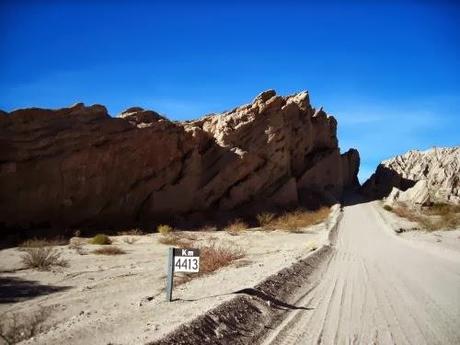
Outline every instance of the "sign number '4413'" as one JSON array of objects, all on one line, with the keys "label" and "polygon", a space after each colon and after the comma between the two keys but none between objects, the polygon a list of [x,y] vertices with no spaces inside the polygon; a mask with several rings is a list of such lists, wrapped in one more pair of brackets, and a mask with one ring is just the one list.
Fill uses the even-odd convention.
[{"label": "sign number '4413'", "polygon": [[196,249],[180,249],[174,248],[174,272],[199,272],[200,259],[199,255],[199,251]]}]

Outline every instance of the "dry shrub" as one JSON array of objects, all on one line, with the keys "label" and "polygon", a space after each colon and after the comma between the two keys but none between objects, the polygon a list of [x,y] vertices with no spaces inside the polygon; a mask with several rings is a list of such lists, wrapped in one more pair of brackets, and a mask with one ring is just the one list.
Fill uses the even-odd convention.
[{"label": "dry shrub", "polygon": [[225,227],[225,231],[226,231],[231,235],[236,236],[234,235],[239,235],[240,233],[248,228],[248,224],[239,219],[237,219],[235,220]]},{"label": "dry shrub", "polygon": [[234,261],[239,259],[245,256],[244,252],[241,248],[227,245],[219,245],[212,243],[213,244],[202,246],[200,248],[200,274],[207,274],[215,271],[223,267],[230,265]]},{"label": "dry shrub", "polygon": [[29,314],[20,318],[18,314],[8,312],[0,315],[0,337],[8,344],[15,344],[25,340],[29,339],[46,330],[45,326],[42,324],[46,321],[50,314],[50,310],[42,307],[37,311]]},{"label": "dry shrub", "polygon": [[269,224],[265,225],[265,228],[272,229],[278,229],[287,230],[293,232],[301,232],[301,229],[306,227],[320,223],[324,221],[328,216],[330,212],[330,208],[324,207],[315,211],[297,210],[291,212],[287,212],[280,216],[273,219]]},{"label": "dry shrub", "polygon": [[102,245],[108,245],[112,244],[112,240],[107,235],[103,234],[97,234],[97,235],[93,237],[90,241],[91,244]]},{"label": "dry shrub", "polygon": [[275,214],[268,212],[264,212],[259,214],[256,216],[258,222],[261,227],[265,227],[270,225],[270,224],[275,218]]},{"label": "dry shrub", "polygon": [[68,267],[68,261],[61,259],[61,255],[56,249],[49,247],[40,247],[38,248],[28,248],[24,249],[24,252],[21,257],[21,260],[26,268],[30,268],[40,270],[50,270],[54,266]]},{"label": "dry shrub", "polygon": [[409,221],[418,222],[419,222],[420,218],[417,214],[409,209],[405,206],[401,204],[400,204],[395,207],[394,207],[392,211],[398,216],[404,218],[408,219]]},{"label": "dry shrub", "polygon": [[125,237],[124,239],[123,237],[123,242],[127,243],[128,244],[133,244],[139,240],[138,238],[132,237]]},{"label": "dry shrub", "polygon": [[135,228],[133,229],[121,231],[120,231],[116,234],[122,236],[124,235],[131,236],[140,236],[146,234],[140,229]]},{"label": "dry shrub", "polygon": [[392,210],[397,215],[417,223],[424,229],[428,231],[434,231],[446,229],[454,229],[460,227],[460,206],[445,204],[436,204],[430,207],[422,209],[420,213],[410,209],[403,204],[400,204]]},{"label": "dry shrub", "polygon": [[69,248],[74,250],[80,255],[86,255],[87,253],[82,246],[87,242],[83,239],[74,237],[74,238],[71,239],[69,244]]},{"label": "dry shrub", "polygon": [[52,239],[38,238],[34,238],[26,240],[18,245],[18,247],[23,248],[36,248],[54,246],[66,245],[68,244],[68,240],[67,240],[62,237],[57,237]]},{"label": "dry shrub", "polygon": [[158,238],[158,242],[166,245],[184,248],[187,247],[191,247],[194,243],[188,239],[181,234],[177,233],[168,233],[170,234],[160,235]]},{"label": "dry shrub", "polygon": [[106,246],[108,247],[103,247],[93,250],[92,253],[99,255],[117,255],[126,254],[126,252],[120,248],[115,246]]},{"label": "dry shrub", "polygon": [[390,212],[394,210],[393,209],[390,205],[384,205],[383,207],[385,210]]},{"label": "dry shrub", "polygon": [[167,225],[159,225],[157,228],[157,230],[160,234],[165,235],[173,232],[174,229],[171,226]]},{"label": "dry shrub", "polygon": [[423,211],[427,214],[432,215],[445,216],[445,215],[449,216],[453,214],[457,214],[460,213],[460,205],[456,205],[445,203],[436,203],[431,206],[427,208],[423,209]]}]

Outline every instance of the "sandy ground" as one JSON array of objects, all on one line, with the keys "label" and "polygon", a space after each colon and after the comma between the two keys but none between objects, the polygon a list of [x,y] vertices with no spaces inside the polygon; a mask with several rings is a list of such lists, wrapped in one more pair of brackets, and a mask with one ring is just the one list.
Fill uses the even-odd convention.
[{"label": "sandy ground", "polygon": [[[227,267],[207,276],[196,278],[175,288],[172,303],[165,302],[164,290],[167,246],[159,243],[156,235],[112,237],[115,245],[125,250],[127,254],[115,256],[94,255],[90,252],[97,246],[87,244],[82,248],[90,253],[81,256],[68,246],[58,247],[64,259],[69,260],[70,266],[49,272],[41,272],[33,270],[21,270],[20,252],[16,247],[0,251],[0,312],[3,320],[12,313],[30,315],[40,308],[47,308],[51,313],[45,324],[49,330],[22,343],[27,344],[138,344],[158,339],[182,323],[192,320],[200,314],[231,298],[236,291],[256,285],[266,277],[293,263],[310,252],[312,246],[319,246],[327,240],[327,233],[325,223],[307,229],[304,233],[290,233],[283,231],[245,231],[236,237],[224,232],[210,232],[192,233],[200,239],[197,243],[207,243],[211,241],[238,246],[246,252],[246,256]],[[132,244],[125,243],[123,237],[134,237],[138,240]]]},{"label": "sandy ground", "polygon": [[[294,310],[276,329],[269,333],[264,344],[412,344],[417,345],[460,344],[460,252],[455,249],[458,245],[458,232],[452,231],[441,234],[442,242],[432,241],[433,233],[414,232],[399,237],[381,215],[378,202],[345,206],[343,218],[339,226],[335,251],[330,262],[321,269],[316,287],[306,292],[297,305],[302,305],[309,310]],[[441,246],[449,250],[433,250],[433,246]]]}]

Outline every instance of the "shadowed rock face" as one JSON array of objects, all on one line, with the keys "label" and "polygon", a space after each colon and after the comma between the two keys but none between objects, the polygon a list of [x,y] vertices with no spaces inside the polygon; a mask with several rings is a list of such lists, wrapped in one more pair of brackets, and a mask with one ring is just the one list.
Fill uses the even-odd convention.
[{"label": "shadowed rock face", "polygon": [[116,118],[109,117],[104,106],[96,105],[87,107],[82,104],[57,110],[31,108],[0,115],[0,223],[10,227],[109,225],[134,224],[166,217],[243,209],[247,210],[296,204],[302,196],[318,193],[331,197],[339,197],[344,189],[358,186],[359,153],[354,149],[340,155],[336,134],[336,120],[323,111],[312,108],[306,92],[286,97],[281,97],[271,90],[258,95],[252,103],[225,113],[182,123],[171,122],[155,112],[132,107]]},{"label": "shadowed rock face", "polygon": [[375,198],[379,198],[388,197],[388,202],[402,201],[417,204],[428,204],[434,202],[443,202],[460,203],[460,147],[454,147],[452,148],[435,148],[424,151],[410,151],[404,154],[385,161],[378,165],[376,172],[362,185],[361,191],[368,196]]}]

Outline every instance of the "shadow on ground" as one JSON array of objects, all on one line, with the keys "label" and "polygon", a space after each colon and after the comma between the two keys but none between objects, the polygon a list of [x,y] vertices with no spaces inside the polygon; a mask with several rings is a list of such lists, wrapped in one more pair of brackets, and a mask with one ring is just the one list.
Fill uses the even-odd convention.
[{"label": "shadow on ground", "polygon": [[56,286],[44,285],[36,281],[30,280],[14,277],[0,277],[0,304],[9,303],[14,303],[23,301],[34,298],[39,296],[46,295],[67,290],[71,287],[65,286]]},{"label": "shadow on ground", "polygon": [[191,302],[206,298],[216,297],[225,295],[238,294],[245,294],[250,296],[254,296],[259,298],[266,302],[269,302],[271,307],[279,309],[288,310],[286,309],[293,310],[312,310],[315,308],[305,307],[301,307],[286,303],[264,292],[254,288],[246,288],[230,293],[211,296],[207,296],[203,298],[193,299],[174,299],[171,301],[187,301]]}]

